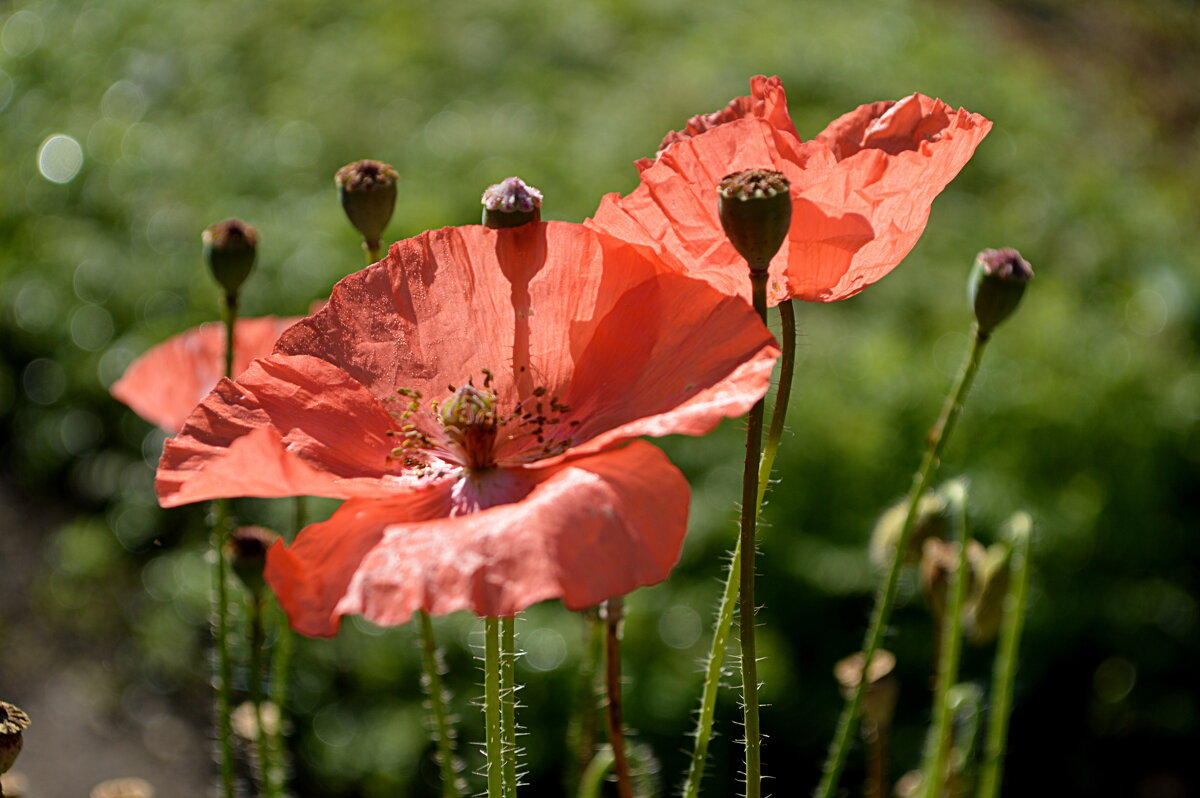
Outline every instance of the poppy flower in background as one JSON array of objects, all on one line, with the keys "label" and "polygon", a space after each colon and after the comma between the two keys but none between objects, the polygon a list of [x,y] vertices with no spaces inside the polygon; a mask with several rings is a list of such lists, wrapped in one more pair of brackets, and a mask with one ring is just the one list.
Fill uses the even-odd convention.
[{"label": "poppy flower in background", "polygon": [[727,241],[718,218],[715,188],[724,175],[748,169],[769,168],[782,172],[790,182],[794,207],[788,237],[771,264],[768,300],[773,305],[790,298],[827,303],[848,298],[883,277],[909,253],[926,226],[932,201],[963,167],[992,126],[990,120],[917,93],[898,101],[866,104],[838,118],[813,140],[802,142],[788,114],[784,90],[779,77],[752,77],[751,95],[737,98],[721,111],[691,118],[684,130],[667,134],[655,158],[637,161],[642,183],[628,195],[608,194],[586,225],[652,251],[680,271],[708,281],[724,292],[750,298],[745,264]]},{"label": "poppy flower in background", "polygon": [[[173,435],[179,432],[189,415],[225,374],[225,331],[223,323],[211,322],[181,333],[152,348],[131,363],[121,378],[110,386],[110,393],[144,419]],[[265,317],[236,320],[233,371],[240,374],[254,358],[269,355],[281,333],[300,319],[296,317]]]},{"label": "poppy flower in background", "polygon": [[473,227],[447,228],[395,243],[384,260],[339,282],[326,308],[285,332],[272,355],[254,362],[236,381],[223,380],[193,413],[178,438],[167,441],[156,481],[161,504],[172,506],[219,497],[315,495],[346,499],[329,520],[306,527],[289,548],[277,543],[268,554],[266,575],[296,630],[312,636],[334,635],[342,615],[359,614],[382,626],[403,624],[417,608],[439,615],[467,608],[482,616],[508,615],[553,597],[575,610],[665,579],[678,557],[686,527],[689,490],[685,479],[660,450],[637,437],[707,433],[723,418],[743,415],[766,391],[778,351],[770,334],[745,303],[668,269],[631,246],[572,224],[549,222],[502,230]]}]

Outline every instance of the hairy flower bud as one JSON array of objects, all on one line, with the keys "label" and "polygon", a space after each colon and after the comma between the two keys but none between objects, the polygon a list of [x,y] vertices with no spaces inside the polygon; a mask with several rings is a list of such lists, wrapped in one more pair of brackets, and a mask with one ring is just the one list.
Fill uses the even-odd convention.
[{"label": "hairy flower bud", "polygon": [[987,336],[1014,312],[1021,300],[1027,283],[1033,276],[1032,268],[1014,248],[984,250],[978,254],[971,271],[968,283],[968,295],[978,323],[980,335]]},{"label": "hairy flower bud", "polygon": [[[950,579],[957,569],[960,544],[935,538],[925,540],[919,570],[920,584],[927,603],[936,623],[940,626],[946,609]],[[969,580],[967,585],[968,595],[974,589],[985,554],[982,544],[973,539],[968,543],[967,554],[968,572],[965,577]]]},{"label": "hairy flower bud", "polygon": [[[898,680],[894,673],[896,659],[894,654],[884,649],[876,649],[866,675],[868,685],[861,711],[863,716],[872,728],[863,727],[864,734],[889,728],[898,696]],[[852,696],[863,676],[864,654],[857,652],[835,663],[834,674],[846,698]]]},{"label": "hairy flower bud", "polygon": [[483,194],[481,200],[483,207],[482,224],[492,229],[516,227],[527,223],[540,221],[543,196],[539,190],[525,183],[519,177],[509,177],[499,183],[489,186]]},{"label": "hairy flower bud", "polygon": [[210,226],[202,232],[202,238],[204,256],[214,277],[221,286],[228,297],[234,298],[252,270],[256,258],[257,232],[253,227],[238,219],[230,219]]},{"label": "hairy flower bud", "polygon": [[5,773],[12,767],[22,749],[23,741],[22,733],[31,725],[29,717],[23,710],[11,704],[4,702],[0,702],[0,773]]},{"label": "hairy flower bud", "polygon": [[785,239],[790,225],[792,210],[789,181],[782,173],[763,169],[753,169],[726,175],[718,185],[718,213],[725,233],[736,250],[747,262],[752,270],[765,270]]},{"label": "hairy flower bud", "polygon": [[[903,556],[903,563],[914,565],[920,558],[924,541],[932,537],[944,538],[949,530],[950,520],[948,503],[939,490],[924,495],[919,502],[912,529]],[[906,519],[909,501],[903,498],[890,508],[879,518],[872,532],[870,543],[870,555],[872,563],[879,568],[887,568],[892,558]]]},{"label": "hairy flower bud", "polygon": [[965,629],[972,642],[981,645],[989,643],[996,637],[1002,620],[1005,599],[1007,595],[1011,573],[1012,546],[1005,541],[989,546],[981,563],[977,585],[968,605]]},{"label": "hairy flower bud", "polygon": [[251,593],[258,595],[265,585],[263,574],[266,552],[280,535],[262,526],[242,526],[236,528],[226,544],[226,551],[235,573]]},{"label": "hairy flower bud", "polygon": [[342,206],[351,223],[362,236],[366,247],[371,251],[379,250],[382,234],[393,214],[397,195],[398,174],[394,168],[383,162],[372,160],[360,160],[340,168],[334,176]]}]

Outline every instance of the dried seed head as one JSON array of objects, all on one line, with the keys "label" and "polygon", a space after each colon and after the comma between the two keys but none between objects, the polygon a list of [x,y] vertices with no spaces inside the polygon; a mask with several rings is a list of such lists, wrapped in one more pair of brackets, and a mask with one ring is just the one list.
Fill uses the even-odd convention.
[{"label": "dried seed head", "polygon": [[228,219],[204,229],[202,239],[204,256],[214,277],[229,297],[234,298],[249,275],[254,265],[258,238],[255,228],[238,219]]},{"label": "dried seed head", "polygon": [[786,238],[791,219],[792,207],[789,182],[782,173],[763,169],[752,169],[725,176],[718,185],[718,212],[725,233],[736,250],[748,263],[751,269],[758,271],[766,269]]},{"label": "dried seed head", "polygon": [[978,254],[971,271],[968,283],[968,296],[978,323],[980,336],[987,336],[1015,311],[1021,300],[1027,284],[1033,277],[1032,267],[1014,248],[983,250]]},{"label": "dried seed head", "polygon": [[509,177],[499,183],[489,186],[483,194],[481,200],[483,207],[482,224],[493,229],[516,227],[527,223],[540,221],[543,195],[539,190],[527,184],[518,177]]},{"label": "dried seed head", "polygon": [[22,710],[14,705],[4,702],[0,702],[0,773],[6,772],[10,769],[20,753],[23,743],[22,733],[30,727],[31,723],[28,715]]},{"label": "dried seed head", "polygon": [[398,174],[394,168],[384,162],[372,160],[361,160],[344,166],[335,173],[335,180],[343,209],[352,224],[362,236],[367,247],[372,250],[379,248],[382,234],[393,214],[397,195]]}]

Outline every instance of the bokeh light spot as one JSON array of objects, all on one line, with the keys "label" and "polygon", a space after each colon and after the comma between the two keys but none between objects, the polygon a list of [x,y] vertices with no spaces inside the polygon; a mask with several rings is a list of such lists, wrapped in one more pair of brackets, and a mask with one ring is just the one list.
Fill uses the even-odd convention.
[{"label": "bokeh light spot", "polygon": [[56,134],[46,139],[39,148],[38,159],[38,167],[41,174],[50,181],[61,184],[69,182],[78,174],[83,162],[83,151],[79,143],[73,138],[64,134]]},{"label": "bokeh light spot", "polygon": [[108,343],[114,333],[114,325],[111,316],[104,308],[89,304],[80,307],[72,314],[70,326],[72,340],[79,348],[89,351],[98,351]]},{"label": "bokeh light spot", "polygon": [[1139,291],[1131,297],[1126,307],[1126,320],[1130,329],[1137,334],[1148,337],[1156,335],[1164,329],[1168,319],[1168,306],[1162,295],[1156,291],[1145,289]]},{"label": "bokeh light spot", "polygon": [[683,605],[675,605],[666,610],[659,618],[658,627],[659,634],[665,644],[673,648],[680,649],[686,649],[694,645],[701,635],[702,627],[701,619],[698,613],[690,607]]},{"label": "bokeh light spot", "polygon": [[14,84],[10,76],[4,71],[0,69],[0,111],[3,111],[11,100],[14,93]]},{"label": "bokeh light spot", "polygon": [[1123,657],[1110,657],[1100,664],[1093,675],[1093,686],[1099,698],[1107,703],[1115,704],[1125,699],[1131,692],[1136,682],[1137,675],[1136,668],[1133,663]]},{"label": "bokeh light spot", "polygon": [[530,668],[540,671],[550,671],[556,669],[564,662],[567,652],[566,644],[561,634],[551,628],[537,628],[522,637],[522,643],[526,653],[524,661]]},{"label": "bokeh light spot", "polygon": [[8,55],[19,58],[30,54],[40,45],[44,32],[44,28],[41,18],[34,12],[27,10],[23,10],[15,13],[8,19],[0,33],[0,45]]},{"label": "bokeh light spot", "polygon": [[28,398],[37,404],[46,405],[54,404],[64,393],[66,386],[66,376],[64,370],[59,364],[52,360],[41,358],[29,363],[23,374],[23,388]]}]

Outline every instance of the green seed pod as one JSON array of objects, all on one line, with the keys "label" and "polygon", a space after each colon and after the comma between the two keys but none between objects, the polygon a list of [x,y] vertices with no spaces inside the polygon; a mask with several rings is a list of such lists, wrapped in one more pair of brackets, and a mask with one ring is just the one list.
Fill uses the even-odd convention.
[{"label": "green seed pod", "polygon": [[785,240],[790,225],[792,210],[789,181],[782,173],[763,169],[752,169],[725,176],[718,185],[718,212],[725,233],[736,250],[755,271],[765,270]]},{"label": "green seed pod", "polygon": [[397,195],[398,174],[394,168],[383,162],[371,160],[362,160],[344,166],[335,173],[335,180],[343,209],[351,223],[362,236],[368,251],[379,250],[382,235],[393,214]]},{"label": "green seed pod", "polygon": [[968,296],[978,323],[980,336],[987,336],[1015,311],[1021,300],[1027,283],[1033,276],[1032,268],[1014,248],[984,250],[978,254],[971,271],[968,283]]},{"label": "green seed pod", "polygon": [[540,221],[543,195],[539,190],[523,182],[520,178],[510,177],[487,188],[480,199],[483,205],[482,224],[493,229],[517,227],[532,222]]},{"label": "green seed pod", "polygon": [[204,256],[214,277],[228,297],[234,298],[249,275],[255,263],[257,242],[257,232],[253,227],[237,219],[230,219],[210,226],[202,232],[202,239]]}]

